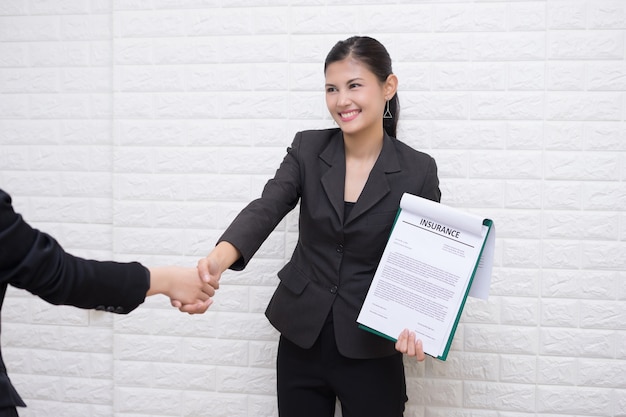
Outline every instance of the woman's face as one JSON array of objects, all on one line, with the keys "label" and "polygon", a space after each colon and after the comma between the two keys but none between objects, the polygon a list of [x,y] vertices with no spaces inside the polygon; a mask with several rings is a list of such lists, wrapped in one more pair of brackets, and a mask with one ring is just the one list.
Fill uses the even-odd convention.
[{"label": "woman's face", "polygon": [[382,138],[383,128],[383,115],[386,103],[395,93],[397,80],[394,74],[390,75],[386,82],[381,84],[373,72],[351,56],[343,60],[335,62],[327,66],[325,74],[326,104],[331,115],[346,136],[357,136],[364,135],[368,137],[375,135]]}]

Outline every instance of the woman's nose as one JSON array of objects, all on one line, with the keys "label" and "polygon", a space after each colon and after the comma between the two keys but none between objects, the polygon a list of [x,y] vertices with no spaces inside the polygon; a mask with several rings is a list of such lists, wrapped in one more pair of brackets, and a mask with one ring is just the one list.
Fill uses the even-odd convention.
[{"label": "woman's nose", "polygon": [[342,106],[346,105],[350,103],[350,97],[348,93],[340,91],[338,94],[338,98],[337,101],[338,105]]}]

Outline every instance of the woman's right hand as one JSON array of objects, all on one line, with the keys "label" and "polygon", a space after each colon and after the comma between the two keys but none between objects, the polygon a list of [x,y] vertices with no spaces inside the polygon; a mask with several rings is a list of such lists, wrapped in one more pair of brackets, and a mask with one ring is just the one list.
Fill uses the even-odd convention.
[{"label": "woman's right hand", "polygon": [[222,271],[216,258],[214,254],[215,250],[210,253],[205,258],[201,258],[198,262],[197,267],[198,273],[202,281],[208,284],[217,290],[219,287],[219,283],[221,276]]},{"label": "woman's right hand", "polygon": [[237,248],[228,242],[224,241],[220,241],[206,257],[199,260],[197,265],[198,273],[201,279],[216,289],[218,289],[222,273],[240,258],[241,254]]}]

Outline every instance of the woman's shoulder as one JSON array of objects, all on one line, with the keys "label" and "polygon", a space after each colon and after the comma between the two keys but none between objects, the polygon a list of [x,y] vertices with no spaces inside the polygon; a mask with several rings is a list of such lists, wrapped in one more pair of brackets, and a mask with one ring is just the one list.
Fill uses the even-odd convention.
[{"label": "woman's shoulder", "polygon": [[390,137],[397,151],[398,155],[404,158],[413,160],[422,161],[434,159],[431,155],[423,151],[418,150],[398,139],[393,137]]},{"label": "woman's shoulder", "polygon": [[296,135],[292,146],[294,146],[308,150],[321,150],[326,148],[329,143],[341,136],[341,130],[338,128],[332,128],[330,129],[308,130],[299,131]]},{"label": "woman's shoulder", "polygon": [[329,128],[327,129],[304,130],[297,133],[297,137],[298,136],[305,140],[318,141],[327,141],[331,139],[342,131],[338,128]]}]

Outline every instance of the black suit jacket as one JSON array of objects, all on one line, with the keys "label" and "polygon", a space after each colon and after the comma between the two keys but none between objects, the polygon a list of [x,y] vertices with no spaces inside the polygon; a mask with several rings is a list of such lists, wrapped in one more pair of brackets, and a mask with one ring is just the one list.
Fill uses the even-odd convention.
[{"label": "black suit jacket", "polygon": [[355,358],[369,358],[386,356],[395,353],[394,343],[358,328],[356,320],[388,238],[403,194],[407,192],[436,201],[440,200],[440,194],[436,163],[432,157],[413,149],[396,139],[385,135],[382,149],[363,190],[348,218],[344,218],[344,191],[346,164],[343,135],[339,129],[298,132],[274,178],[267,183],[260,198],[251,202],[235,219],[219,240],[228,241],[240,251],[242,256],[231,268],[236,270],[244,268],[256,251],[285,215],[300,202],[299,238],[291,259],[278,273],[280,282],[266,310],[266,316],[282,335],[303,348],[312,347],[330,313],[334,324],[337,347],[344,356]]},{"label": "black suit jacket", "polygon": [[[50,236],[30,227],[12,208],[10,196],[0,189],[0,311],[8,284],[26,290],[53,304],[73,305],[82,308],[103,310],[118,313],[128,313],[143,302],[150,285],[148,270],[139,263],[130,263],[101,262],[79,258],[66,253],[58,243]],[[6,369],[0,353],[0,410],[17,406],[25,406],[9,380]]]}]

